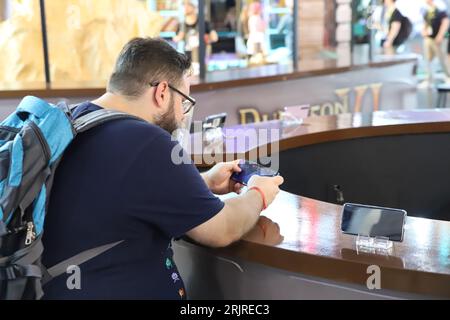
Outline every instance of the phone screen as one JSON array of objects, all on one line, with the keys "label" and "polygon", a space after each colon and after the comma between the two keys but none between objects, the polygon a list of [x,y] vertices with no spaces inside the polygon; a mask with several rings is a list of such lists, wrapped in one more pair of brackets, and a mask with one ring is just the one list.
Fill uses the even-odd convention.
[{"label": "phone screen", "polygon": [[231,179],[244,185],[247,185],[250,178],[254,175],[272,177],[277,176],[279,173],[274,171],[269,168],[262,166],[254,162],[246,161],[240,163],[239,166],[242,170],[241,172],[232,174]]},{"label": "phone screen", "polygon": [[381,207],[369,206],[354,204],[345,204],[343,210],[341,226],[342,232],[354,235],[361,235],[373,237],[385,237],[392,241],[403,242],[403,228],[406,217],[406,211],[398,209],[385,208]]}]

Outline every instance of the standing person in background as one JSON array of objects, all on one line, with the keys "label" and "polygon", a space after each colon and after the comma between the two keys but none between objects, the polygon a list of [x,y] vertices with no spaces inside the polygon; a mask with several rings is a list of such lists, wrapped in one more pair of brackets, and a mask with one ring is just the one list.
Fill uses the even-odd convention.
[{"label": "standing person in background", "polygon": [[429,86],[433,83],[433,73],[431,64],[434,58],[437,56],[440,62],[443,71],[446,77],[446,82],[449,82],[450,75],[447,64],[446,57],[443,46],[444,41],[450,25],[450,21],[446,12],[439,10],[434,0],[426,0],[427,9],[424,15],[425,24],[422,33],[424,40],[424,55],[427,62],[428,70],[428,79],[421,84],[422,87]]},{"label": "standing person in background", "polygon": [[[192,2],[188,1],[184,4],[185,16],[185,22],[180,26],[176,36],[173,39],[174,42],[184,41],[185,45],[185,52],[187,56],[191,58],[194,69],[194,73],[198,73],[199,67],[199,48],[200,44],[199,41],[198,18],[198,11],[196,6]],[[211,55],[212,49],[211,44],[218,41],[218,36],[216,31],[212,29],[209,22],[205,21],[205,38],[207,57]]]},{"label": "standing person in background", "polygon": [[236,4],[234,0],[228,0],[226,1],[227,15],[226,13],[224,24],[228,31],[236,31],[237,29]]},{"label": "standing person in background", "polygon": [[250,62],[254,64],[261,64],[265,62],[266,54],[265,44],[266,28],[266,24],[262,16],[262,6],[260,2],[252,2],[249,6],[249,11],[248,26],[249,34],[247,44],[248,53],[250,57]]},{"label": "standing person in background", "polygon": [[385,14],[384,20],[387,24],[387,34],[386,38],[382,41],[382,45],[384,49],[385,54],[393,55],[397,52],[398,47],[405,43],[409,37],[412,31],[412,25],[410,21],[407,17],[403,16],[396,6],[396,0],[384,0]]},{"label": "standing person in background", "polygon": [[246,4],[244,4],[241,11],[240,17],[240,21],[242,32],[242,36],[245,42],[246,44],[248,40],[249,31],[248,28],[249,10],[249,6]]},{"label": "standing person in background", "polygon": [[243,58],[248,57],[248,53],[247,44],[249,32],[248,29],[249,7],[244,1],[239,15],[238,29],[239,35],[236,39],[236,51],[238,55],[239,56]]},{"label": "standing person in background", "polygon": [[291,55],[292,55],[294,44],[294,0],[286,0],[286,7],[290,9],[292,13],[286,14],[283,15],[278,24],[277,29],[277,33],[284,33],[285,37],[285,45],[288,50],[289,50],[290,54]]}]

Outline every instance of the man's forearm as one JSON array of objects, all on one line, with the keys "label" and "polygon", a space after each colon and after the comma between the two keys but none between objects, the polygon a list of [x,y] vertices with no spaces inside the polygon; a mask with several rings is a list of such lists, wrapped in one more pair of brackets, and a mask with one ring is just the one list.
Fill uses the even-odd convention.
[{"label": "man's forearm", "polygon": [[253,228],[258,220],[263,208],[263,201],[261,196],[256,190],[251,190],[242,195],[226,200],[225,202],[227,213],[227,232],[230,236],[233,242],[239,240]]},{"label": "man's forearm", "polygon": [[251,230],[256,223],[260,215],[262,209],[263,203],[261,196],[255,191],[252,190],[244,194],[227,200],[226,199],[224,208],[214,217],[201,225],[189,231],[187,234],[190,238],[201,244],[213,247],[225,247],[240,239]]}]

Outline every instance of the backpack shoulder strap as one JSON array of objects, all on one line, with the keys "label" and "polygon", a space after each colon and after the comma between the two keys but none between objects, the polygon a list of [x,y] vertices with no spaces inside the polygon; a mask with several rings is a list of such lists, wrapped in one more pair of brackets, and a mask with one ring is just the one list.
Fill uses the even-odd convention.
[{"label": "backpack shoulder strap", "polygon": [[122,119],[133,119],[141,121],[145,121],[140,118],[126,113],[113,110],[105,109],[94,111],[80,117],[73,121],[73,125],[76,132],[79,133],[84,132],[94,127],[99,125],[113,120]]},{"label": "backpack shoulder strap", "polygon": [[71,266],[79,266],[84,263],[98,256],[111,249],[124,242],[124,240],[116,242],[101,246],[82,252],[79,254],[59,263],[56,265],[46,270],[43,279],[43,283],[44,285],[53,279],[67,272],[68,268]]}]

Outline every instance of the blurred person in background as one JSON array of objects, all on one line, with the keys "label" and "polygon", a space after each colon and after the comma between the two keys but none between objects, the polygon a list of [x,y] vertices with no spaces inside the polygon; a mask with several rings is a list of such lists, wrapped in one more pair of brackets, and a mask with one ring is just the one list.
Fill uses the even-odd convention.
[{"label": "blurred person in background", "polygon": [[[199,73],[199,48],[200,44],[198,24],[198,9],[192,2],[186,1],[184,6],[185,16],[185,21],[179,28],[177,34],[172,40],[177,43],[184,40],[186,54],[192,61],[195,75]],[[209,57],[212,51],[212,47],[211,44],[218,41],[218,36],[216,31],[211,28],[211,24],[207,21],[205,21],[205,38],[207,57]]]},{"label": "blurred person in background", "polygon": [[266,24],[263,18],[262,13],[262,6],[260,2],[256,1],[257,2],[253,2],[249,5],[248,28],[248,35],[247,46],[248,52],[250,59],[250,64],[263,64],[265,61],[267,55],[266,50],[266,43],[265,39],[266,35]]},{"label": "blurred person in background", "polygon": [[294,44],[294,14],[293,16],[294,10],[294,0],[286,0],[286,7],[290,9],[292,13],[283,15],[278,24],[277,29],[277,33],[281,34],[282,32],[285,36],[285,46],[289,51],[291,55],[293,50]]},{"label": "blurred person in background", "polygon": [[446,12],[438,8],[434,0],[425,0],[426,4],[426,10],[424,14],[424,26],[422,31],[422,35],[424,38],[424,54],[428,69],[428,80],[423,81],[420,87],[428,87],[434,82],[434,76],[432,68],[432,62],[436,56],[438,57],[442,70],[445,74],[445,82],[450,82],[450,75],[446,59],[446,55],[444,49],[443,44],[447,35],[450,24],[450,21]]},{"label": "blurred person in background", "polygon": [[386,34],[387,34],[386,38],[382,40],[382,45],[384,49],[385,54],[392,55],[396,53],[398,48],[406,42],[409,37],[411,33],[413,28],[412,24],[408,18],[401,13],[398,9],[396,5],[396,0],[384,0],[384,20],[386,24]]}]

